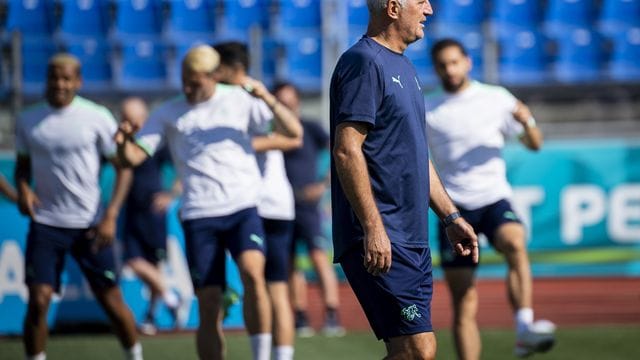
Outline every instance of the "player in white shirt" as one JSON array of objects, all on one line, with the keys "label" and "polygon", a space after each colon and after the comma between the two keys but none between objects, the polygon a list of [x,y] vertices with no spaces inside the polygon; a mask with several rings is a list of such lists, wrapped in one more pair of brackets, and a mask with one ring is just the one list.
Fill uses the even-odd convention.
[{"label": "player in white shirt", "polygon": [[225,249],[229,250],[238,266],[245,292],[243,305],[245,324],[250,335],[255,359],[269,359],[271,347],[271,311],[264,277],[265,257],[264,231],[256,207],[258,203],[261,179],[251,142],[251,135],[264,130],[273,118],[278,132],[292,138],[301,137],[302,130],[297,119],[278,103],[260,82],[248,78],[243,87],[217,84],[214,72],[219,64],[219,55],[212,47],[204,45],[190,49],[182,61],[182,79],[184,96],[165,102],[154,111],[146,124],[133,138],[136,129],[124,122],[116,135],[119,157],[135,167],[164,144],[168,145],[180,179],[183,185],[182,206],[180,214],[185,235],[187,257],[195,290],[199,301],[200,324],[197,333],[197,347],[199,358],[216,359],[225,357],[222,330],[222,296],[225,284]]},{"label": "player in white shirt", "polygon": [[[506,178],[506,167],[501,155],[505,140],[517,136],[526,147],[535,151],[541,149],[543,138],[541,131],[537,128],[529,108],[502,87],[483,84],[470,79],[471,61],[462,45],[455,40],[444,39],[434,45],[431,52],[435,70],[441,81],[441,87],[426,96],[426,117],[428,142],[432,159],[451,198],[477,233],[484,233],[493,247],[505,257],[508,267],[507,286],[517,331],[516,356],[527,356],[534,352],[549,350],[554,342],[555,325],[545,320],[534,321],[532,306],[532,277],[526,248],[525,229],[515,214],[509,201],[512,192]],[[475,286],[475,265],[463,257],[455,256],[440,228],[440,249],[446,280],[451,291],[454,311],[454,335],[459,359],[480,359],[481,343],[476,318],[478,305],[478,295]]]},{"label": "player in white shirt", "polygon": [[[116,220],[131,181],[131,171],[121,169],[115,159],[116,147],[112,137],[117,128],[116,122],[107,109],[75,94],[82,84],[79,60],[68,54],[58,54],[51,58],[48,66],[46,86],[46,101],[32,106],[20,114],[16,121],[16,144],[17,156],[15,176],[18,190],[18,204],[21,212],[31,218],[26,251],[26,281],[29,291],[29,304],[25,317],[23,338],[28,359],[45,359],[45,345],[47,338],[47,312],[53,293],[60,289],[60,274],[64,266],[64,258],[67,253],[73,256],[86,277],[97,300],[109,315],[127,358],[142,359],[142,349],[137,340],[134,318],[125,303],[117,282],[117,272],[112,245],[116,229]],[[102,211],[100,204],[99,174],[102,155],[114,161],[116,177],[113,195],[106,209]]]},{"label": "player in white shirt", "polygon": [[[254,134],[252,142],[262,175],[258,207],[258,212],[263,222],[267,246],[265,275],[273,312],[274,360],[292,360],[294,352],[294,325],[292,308],[289,298],[288,278],[290,270],[290,261],[289,250],[293,236],[293,221],[295,217],[293,191],[286,174],[283,151],[299,147],[302,143],[301,137],[290,138],[276,133],[262,131]],[[214,45],[221,57],[221,63],[216,71],[218,80],[224,83],[242,86],[248,79],[249,55],[245,44],[237,42],[227,42]],[[292,111],[288,116],[297,117]]]}]

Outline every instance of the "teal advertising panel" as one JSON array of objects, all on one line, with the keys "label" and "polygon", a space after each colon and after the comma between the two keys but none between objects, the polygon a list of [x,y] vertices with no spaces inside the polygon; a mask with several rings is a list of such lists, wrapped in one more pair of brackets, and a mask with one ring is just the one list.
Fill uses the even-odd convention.
[{"label": "teal advertising panel", "polygon": [[[540,152],[530,152],[515,144],[508,146],[503,154],[507,162],[508,176],[514,188],[513,203],[529,234],[528,246],[534,276],[640,276],[640,142],[621,140],[577,140],[573,141],[548,141]],[[25,240],[28,224],[27,218],[20,215],[13,204],[0,198],[0,319],[0,334],[20,333],[28,293],[23,285]],[[184,301],[181,326],[194,329],[198,324],[197,305],[190,282],[184,249],[184,241],[177,215],[177,203],[169,215],[169,260],[162,266],[169,285],[179,293]],[[89,321],[107,321],[95,303],[86,284],[69,260],[64,279],[65,289],[61,298],[55,300],[49,315],[49,324]],[[125,298],[138,320],[142,319],[148,300],[148,291],[126,266],[122,271],[121,284]],[[242,327],[241,301],[242,289],[236,267],[229,261],[228,285],[234,291],[225,327]],[[506,269],[503,259],[488,247],[486,240],[481,238],[481,263],[479,270],[479,277],[505,277]],[[331,231],[330,206],[326,195],[322,208],[324,222],[323,229],[329,239]],[[167,309],[158,308],[158,320],[161,329],[169,329],[172,325]],[[7,178],[11,178],[14,164],[10,156],[0,160],[0,170]],[[430,213],[430,238],[433,248],[437,248],[435,240],[436,218]],[[433,251],[435,276],[441,276],[437,251]],[[106,191],[110,186],[112,173],[107,172],[102,180]],[[311,264],[303,256],[298,263],[308,270]]]}]

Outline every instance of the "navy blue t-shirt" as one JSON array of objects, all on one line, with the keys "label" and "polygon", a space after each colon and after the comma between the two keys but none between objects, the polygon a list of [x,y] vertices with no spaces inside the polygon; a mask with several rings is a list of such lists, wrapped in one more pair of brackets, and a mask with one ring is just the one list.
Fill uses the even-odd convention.
[{"label": "navy blue t-shirt", "polygon": [[[330,109],[331,147],[333,148],[336,126],[346,122],[363,122],[370,125],[362,150],[365,156],[374,197],[384,225],[391,242],[408,247],[428,247],[428,223],[429,189],[428,150],[425,129],[425,109],[423,97],[415,69],[408,58],[384,47],[368,37],[364,37],[342,55],[333,73],[330,90]],[[336,262],[343,252],[363,240],[363,230],[342,189],[332,159],[332,202],[333,236]]]},{"label": "navy blue t-shirt", "polygon": [[150,209],[154,194],[163,190],[162,175],[162,166],[166,163],[170,163],[171,159],[168,147],[164,147],[147,159],[141,164],[133,169],[133,180],[131,185],[126,203],[127,207],[139,209]]},{"label": "navy blue t-shirt", "polygon": [[303,136],[303,144],[300,148],[290,151],[284,153],[286,171],[289,181],[294,189],[300,189],[308,185],[318,182],[318,157],[321,151],[328,148],[329,142],[328,136],[323,128],[317,123],[303,119],[302,123],[304,131]]}]

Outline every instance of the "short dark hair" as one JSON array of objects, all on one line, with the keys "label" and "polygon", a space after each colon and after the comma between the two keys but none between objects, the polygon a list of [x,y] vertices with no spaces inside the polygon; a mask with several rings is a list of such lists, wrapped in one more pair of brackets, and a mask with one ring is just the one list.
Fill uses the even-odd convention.
[{"label": "short dark hair", "polygon": [[431,51],[431,57],[434,62],[439,53],[445,49],[451,47],[457,47],[464,56],[469,56],[467,51],[461,42],[452,38],[445,38],[440,40],[439,40],[432,46]]},{"label": "short dark hair", "polygon": [[212,47],[220,54],[220,62],[221,64],[233,67],[240,66],[247,72],[249,68],[249,53],[247,45],[244,43],[236,41],[229,41],[216,44]]},{"label": "short dark hair", "polygon": [[285,81],[279,81],[274,84],[272,91],[274,94],[285,88],[290,88],[294,90],[295,94],[300,98],[300,94],[299,90],[293,83]]}]

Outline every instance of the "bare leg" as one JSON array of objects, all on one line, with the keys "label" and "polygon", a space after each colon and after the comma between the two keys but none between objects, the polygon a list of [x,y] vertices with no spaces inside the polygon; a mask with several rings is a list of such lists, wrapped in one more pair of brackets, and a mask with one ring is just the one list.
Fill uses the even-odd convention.
[{"label": "bare leg", "polygon": [[294,308],[296,310],[306,311],[308,305],[307,292],[307,284],[304,273],[298,270],[294,270],[291,274],[290,279],[290,285],[291,301]]},{"label": "bare leg", "polygon": [[92,288],[94,295],[106,312],[114,328],[114,330],[123,348],[128,349],[137,343],[137,335],[135,325],[135,321],[130,310],[124,301],[120,288],[116,285],[108,288]]},{"label": "bare leg", "polygon": [[196,336],[196,345],[199,358],[205,360],[220,360],[224,358],[225,350],[225,345],[222,328],[223,313],[222,306],[222,289],[219,287],[214,287],[210,286],[196,290],[196,295],[198,299],[199,313],[200,321]]},{"label": "bare leg", "polygon": [[48,310],[53,293],[53,288],[47,284],[37,284],[29,286],[29,299],[27,311],[24,319],[23,330],[23,341],[26,354],[32,356],[45,351],[46,343],[48,335],[47,316]]},{"label": "bare leg", "polygon": [[162,275],[159,269],[153,264],[142,258],[135,258],[128,261],[127,263],[132,269],[139,278],[150,288],[151,292],[159,295],[163,294],[166,289]]},{"label": "bare leg", "polygon": [[288,295],[288,286],[286,282],[274,282],[268,282],[268,289],[272,305],[273,313],[273,326],[274,344],[277,346],[283,346],[287,345],[292,346],[294,342],[294,323],[292,310]]},{"label": "bare leg", "polygon": [[508,265],[507,287],[509,299],[514,312],[522,308],[532,308],[532,278],[526,246],[524,229],[521,224],[513,222],[504,224],[497,229],[494,242],[496,249],[504,255]]},{"label": "bare leg", "polygon": [[318,275],[323,295],[323,299],[327,307],[337,309],[339,305],[338,284],[336,273],[325,251],[318,249],[314,249],[310,251],[310,256],[314,267]]},{"label": "bare leg", "polygon": [[480,359],[481,351],[481,340],[476,318],[478,307],[478,297],[477,290],[475,286],[474,269],[470,268],[453,268],[445,270],[445,277],[452,297],[453,315],[453,332],[457,355],[460,360],[473,360]]},{"label": "bare leg", "polygon": [[383,359],[388,360],[428,360],[435,359],[436,351],[436,339],[433,332],[426,332],[412,335],[391,338],[386,344],[388,355]]},{"label": "bare leg", "polygon": [[238,266],[245,293],[243,301],[243,313],[247,330],[250,335],[269,333],[271,332],[271,308],[264,275],[265,259],[262,252],[255,250],[248,250],[241,253],[236,261]]}]

